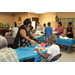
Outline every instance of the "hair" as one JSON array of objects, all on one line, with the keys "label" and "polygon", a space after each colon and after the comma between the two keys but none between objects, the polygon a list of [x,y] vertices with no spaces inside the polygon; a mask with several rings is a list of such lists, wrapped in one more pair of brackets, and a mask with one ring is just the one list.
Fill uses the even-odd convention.
[{"label": "hair", "polygon": [[2,48],[8,45],[7,41],[5,37],[0,37],[0,48]]},{"label": "hair", "polygon": [[71,22],[67,23],[70,25],[73,23]]},{"label": "hair", "polygon": [[49,21],[47,24],[48,26],[52,24],[50,23]]},{"label": "hair", "polygon": [[17,27],[17,24],[13,25],[16,27]]},{"label": "hair", "polygon": [[28,18],[26,19],[25,19],[23,23],[25,24],[23,25],[26,25],[31,24],[31,20]]},{"label": "hair", "polygon": [[60,22],[57,23],[60,24],[62,27],[62,23]]},{"label": "hair", "polygon": [[56,43],[57,39],[56,35],[52,35],[49,37],[50,41],[51,39],[53,43]]}]

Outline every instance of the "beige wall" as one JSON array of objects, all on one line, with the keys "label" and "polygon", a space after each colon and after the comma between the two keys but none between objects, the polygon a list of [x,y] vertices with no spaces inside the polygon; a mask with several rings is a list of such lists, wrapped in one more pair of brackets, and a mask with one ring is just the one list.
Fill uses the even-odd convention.
[{"label": "beige wall", "polygon": [[45,22],[47,27],[47,23],[50,22],[51,22],[51,26],[53,29],[53,30],[56,28],[55,23],[55,19],[56,13],[47,13],[43,14],[40,14],[39,17],[39,21],[42,26]]},{"label": "beige wall", "polygon": [[5,12],[1,13],[3,12],[0,12],[0,22],[3,23],[5,22],[7,24],[8,23],[12,25],[13,25],[13,13],[9,13]]},{"label": "beige wall", "polygon": [[75,12],[56,12],[56,15],[60,18],[75,18]]},{"label": "beige wall", "polygon": [[28,17],[31,18],[32,21],[32,17],[37,18],[39,18],[39,15],[35,13],[28,13]]},{"label": "beige wall", "polygon": [[[14,13],[13,19],[15,20],[12,22],[16,22],[18,26],[22,25],[24,20],[27,18],[28,18],[28,13],[26,12],[22,12],[18,13]],[[18,17],[21,17],[22,20],[20,25],[18,22]]]}]

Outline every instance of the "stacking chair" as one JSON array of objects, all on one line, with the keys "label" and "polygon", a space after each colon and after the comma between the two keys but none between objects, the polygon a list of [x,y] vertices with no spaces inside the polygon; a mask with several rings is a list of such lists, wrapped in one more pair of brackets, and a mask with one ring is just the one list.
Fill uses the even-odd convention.
[{"label": "stacking chair", "polygon": [[49,61],[52,62],[57,61],[61,56],[61,54],[59,54],[55,56]]},{"label": "stacking chair", "polygon": [[34,60],[33,56],[32,58],[29,58],[22,61],[23,62],[33,62]]}]

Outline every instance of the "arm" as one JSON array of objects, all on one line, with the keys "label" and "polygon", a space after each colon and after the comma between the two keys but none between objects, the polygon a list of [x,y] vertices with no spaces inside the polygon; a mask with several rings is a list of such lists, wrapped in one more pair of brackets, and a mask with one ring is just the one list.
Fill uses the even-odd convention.
[{"label": "arm", "polygon": [[30,36],[33,37],[35,36],[31,33],[31,32],[30,30]]},{"label": "arm", "polygon": [[43,54],[37,49],[35,49],[37,52],[38,53],[44,58],[46,59],[51,55],[47,53],[45,54]]},{"label": "arm", "polygon": [[26,31],[23,29],[20,30],[20,35],[24,38],[29,41],[31,41],[31,39],[30,38],[26,36]]},{"label": "arm", "polygon": [[67,33],[67,29],[66,28],[66,34],[65,32],[64,37]]},{"label": "arm", "polygon": [[74,32],[74,29],[72,27],[72,31],[71,34],[75,33]]}]

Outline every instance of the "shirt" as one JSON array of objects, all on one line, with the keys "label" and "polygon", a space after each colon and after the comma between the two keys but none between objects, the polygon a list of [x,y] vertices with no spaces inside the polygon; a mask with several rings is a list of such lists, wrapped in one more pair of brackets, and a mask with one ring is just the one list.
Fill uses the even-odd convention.
[{"label": "shirt", "polygon": [[17,33],[18,31],[18,27],[14,27],[13,29],[14,33]]},{"label": "shirt", "polygon": [[13,44],[14,42],[14,37],[9,35],[6,35],[5,37],[7,40],[8,44]]},{"label": "shirt", "polygon": [[[60,54],[60,49],[58,45],[54,44],[50,46],[47,53],[50,54],[50,55],[47,60],[49,61],[55,56],[59,54]],[[57,61],[58,61],[58,60],[57,59]]]},{"label": "shirt", "polygon": [[14,49],[6,47],[1,49],[0,50],[0,62],[19,62],[17,55]]},{"label": "shirt", "polygon": [[37,25],[37,30],[39,30],[43,28],[42,25]]},{"label": "shirt", "polygon": [[47,27],[45,28],[46,36],[49,36],[50,38],[51,34],[52,30],[53,31],[52,27]]}]

